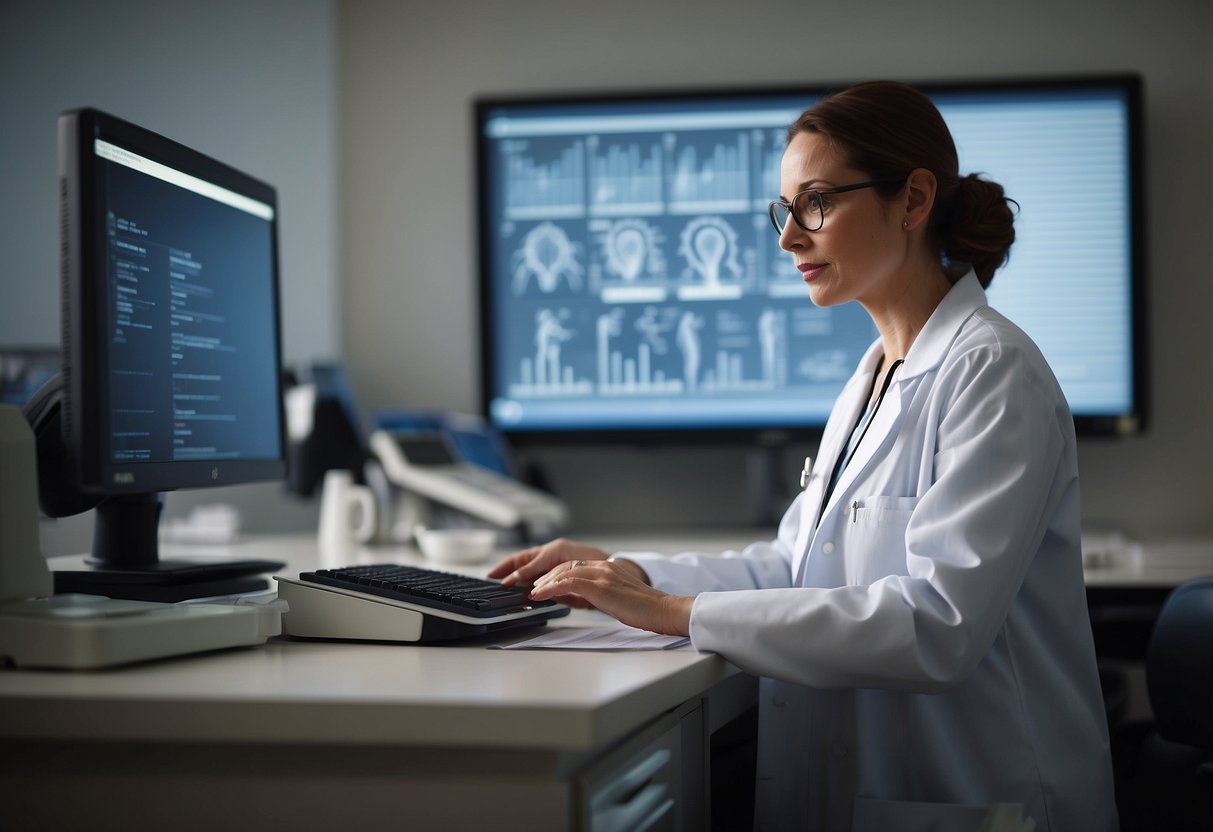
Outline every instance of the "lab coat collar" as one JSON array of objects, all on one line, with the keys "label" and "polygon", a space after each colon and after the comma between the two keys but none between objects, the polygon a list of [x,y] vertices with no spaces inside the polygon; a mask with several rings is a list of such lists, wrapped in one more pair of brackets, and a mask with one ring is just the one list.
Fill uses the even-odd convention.
[{"label": "lab coat collar", "polygon": [[[987,305],[986,295],[974,271],[970,270],[956,282],[934,311],[912,345],[898,374],[898,380],[904,381],[935,369],[940,363],[965,322],[979,309]],[[879,339],[868,351],[873,357],[872,371],[882,351]]]},{"label": "lab coat collar", "polygon": [[[907,380],[937,367],[963,324],[976,310],[987,305],[986,295],[974,271],[970,270],[953,285],[929,318],[923,329],[916,338],[897,373],[897,380]],[[883,343],[878,337],[868,348],[858,363],[852,382],[861,376],[869,382],[883,356]]]},{"label": "lab coat collar", "polygon": [[[903,364],[897,369],[892,383],[863,440],[845,469],[822,514],[822,518],[834,509],[851,484],[866,468],[900,422],[905,403],[903,399],[917,386],[906,383],[938,367],[965,321],[986,304],[986,296],[974,272],[970,271],[955,284],[932,314],[911,347]],[[883,352],[882,343],[878,338],[868,349],[838,402],[841,412],[847,414],[847,426],[852,425],[866,404],[866,392]],[[822,449],[831,466],[843,450],[849,435],[839,434],[833,437],[832,447]]]}]

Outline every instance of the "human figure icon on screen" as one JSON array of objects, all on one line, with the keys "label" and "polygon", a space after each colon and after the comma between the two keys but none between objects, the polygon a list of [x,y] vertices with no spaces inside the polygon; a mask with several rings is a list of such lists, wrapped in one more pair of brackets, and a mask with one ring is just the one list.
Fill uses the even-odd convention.
[{"label": "human figure icon on screen", "polygon": [[[554,312],[547,307],[537,311],[535,341],[536,346],[535,377],[536,385],[542,387],[548,384],[557,385],[561,382],[560,356],[561,345],[572,337],[575,332],[564,327]],[[568,310],[561,310],[566,316]]]},{"label": "human figure icon on screen", "polygon": [[760,314],[757,325],[762,361],[762,375],[764,383],[772,388],[786,383],[786,370],[781,347],[784,335],[783,328],[785,318],[782,312],[767,308]]},{"label": "human figure icon on screen", "polygon": [[704,322],[703,318],[690,311],[684,311],[681,316],[678,323],[676,333],[676,344],[682,353],[683,361],[683,375],[687,390],[692,393],[697,389],[701,356],[699,336],[699,330],[703,328]]}]

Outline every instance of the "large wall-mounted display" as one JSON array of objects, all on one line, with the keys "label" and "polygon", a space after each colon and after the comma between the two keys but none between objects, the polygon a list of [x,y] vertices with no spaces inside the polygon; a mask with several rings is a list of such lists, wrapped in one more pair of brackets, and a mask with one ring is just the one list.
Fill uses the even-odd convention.
[{"label": "large wall-mounted display", "polygon": [[[486,415],[514,440],[692,438],[710,434],[810,433],[821,428],[837,394],[877,332],[859,305],[816,308],[789,256],[780,250],[766,210],[779,193],[779,165],[789,124],[825,91],[783,89],[688,93],[482,100],[476,103],[481,261],[482,388]],[[1143,252],[1141,243],[1140,84],[1136,78],[1118,78],[925,86],[955,135],[962,174],[976,171],[1000,183],[1019,205],[1012,257],[989,288],[990,303],[1024,328],[1039,344],[1060,379],[1081,432],[1126,434],[1144,426]]]}]

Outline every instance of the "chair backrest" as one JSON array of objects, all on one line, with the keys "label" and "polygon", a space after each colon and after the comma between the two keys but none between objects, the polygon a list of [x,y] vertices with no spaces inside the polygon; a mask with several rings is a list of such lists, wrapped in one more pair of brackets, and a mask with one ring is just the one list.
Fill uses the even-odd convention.
[{"label": "chair backrest", "polygon": [[1213,576],[1189,580],[1175,588],[1166,599],[1155,623],[1148,650],[1146,675],[1150,701],[1158,733],[1163,739],[1207,750],[1213,749]]}]

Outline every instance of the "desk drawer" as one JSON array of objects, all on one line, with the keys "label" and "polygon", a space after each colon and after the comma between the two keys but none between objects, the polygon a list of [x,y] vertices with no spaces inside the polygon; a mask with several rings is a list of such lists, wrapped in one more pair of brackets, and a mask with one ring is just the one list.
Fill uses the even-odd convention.
[{"label": "desk drawer", "polygon": [[593,832],[672,832],[703,829],[706,818],[706,774],[704,762],[704,721],[702,708],[695,702],[661,718],[583,773],[579,779],[581,828]]}]

